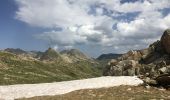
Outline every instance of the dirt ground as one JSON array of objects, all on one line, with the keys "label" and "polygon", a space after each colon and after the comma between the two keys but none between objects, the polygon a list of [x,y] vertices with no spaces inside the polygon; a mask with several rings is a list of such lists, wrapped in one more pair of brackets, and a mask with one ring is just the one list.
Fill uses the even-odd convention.
[{"label": "dirt ground", "polygon": [[90,89],[74,91],[63,95],[51,96],[35,97],[27,99],[19,99],[22,100],[170,100],[170,90],[168,89],[159,88],[153,87],[147,88],[143,86],[121,86],[117,87],[106,88],[94,89]]}]

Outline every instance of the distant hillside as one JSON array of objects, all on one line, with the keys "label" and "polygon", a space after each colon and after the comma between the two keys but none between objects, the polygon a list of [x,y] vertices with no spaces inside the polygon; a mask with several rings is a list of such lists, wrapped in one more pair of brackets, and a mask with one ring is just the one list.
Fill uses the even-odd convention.
[{"label": "distant hillside", "polygon": [[98,57],[97,60],[106,60],[115,59],[121,56],[123,54],[116,54],[110,53],[108,54],[103,54]]},{"label": "distant hillside", "polygon": [[17,49],[12,48],[8,48],[4,50],[4,51],[16,54],[26,54],[27,52],[21,49],[17,48]]},{"label": "distant hillside", "polygon": [[[21,55],[15,52],[0,51],[0,85],[22,84],[42,83],[51,82],[62,81],[78,79],[95,77],[100,76],[101,76],[101,69],[99,68],[100,64],[96,62],[89,59],[84,60],[85,54],[77,53],[77,50],[72,50],[66,55],[67,54],[64,55],[50,48],[48,50],[43,53],[41,52],[31,52],[34,54],[40,54],[40,59],[33,56],[29,56]],[[79,59],[78,61],[74,60],[74,62],[68,62],[68,60],[75,58],[80,58],[82,57],[84,59]],[[69,58],[66,61],[65,57]]]}]

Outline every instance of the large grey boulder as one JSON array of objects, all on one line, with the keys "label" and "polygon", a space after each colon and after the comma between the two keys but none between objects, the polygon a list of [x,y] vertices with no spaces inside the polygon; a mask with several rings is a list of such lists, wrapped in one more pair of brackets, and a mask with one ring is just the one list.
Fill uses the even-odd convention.
[{"label": "large grey boulder", "polygon": [[137,62],[133,60],[125,60],[117,62],[115,61],[117,60],[111,60],[113,61],[109,62],[107,66],[106,66],[103,74],[105,75],[118,76],[123,76],[121,75],[126,76],[133,76],[137,74],[138,73],[138,69],[136,68],[137,64]]}]

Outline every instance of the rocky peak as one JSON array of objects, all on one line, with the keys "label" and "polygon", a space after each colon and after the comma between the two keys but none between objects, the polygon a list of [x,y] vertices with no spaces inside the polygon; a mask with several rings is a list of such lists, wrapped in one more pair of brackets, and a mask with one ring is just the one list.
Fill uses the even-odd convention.
[{"label": "rocky peak", "polygon": [[40,59],[43,60],[53,61],[61,58],[60,54],[58,54],[60,53],[55,50],[51,48],[47,48],[49,49],[45,51],[42,55]]},{"label": "rocky peak", "polygon": [[87,57],[84,53],[77,49],[70,49],[72,50],[67,50],[61,51],[61,54],[65,54],[71,57],[73,57],[81,59],[89,59],[89,57]]}]

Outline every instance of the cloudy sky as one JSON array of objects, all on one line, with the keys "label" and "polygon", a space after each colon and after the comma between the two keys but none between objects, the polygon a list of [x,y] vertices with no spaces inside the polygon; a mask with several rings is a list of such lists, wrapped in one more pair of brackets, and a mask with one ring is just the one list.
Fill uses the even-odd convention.
[{"label": "cloudy sky", "polygon": [[60,50],[64,49],[77,48],[83,51],[89,55],[95,57],[103,53],[123,53],[133,49],[140,49],[145,48],[151,43],[159,39],[165,29],[170,28],[170,0],[1,0],[0,7],[1,16],[0,17],[0,48],[2,49],[10,47],[15,48],[21,48],[25,50],[45,50],[50,46],[56,49]]}]

